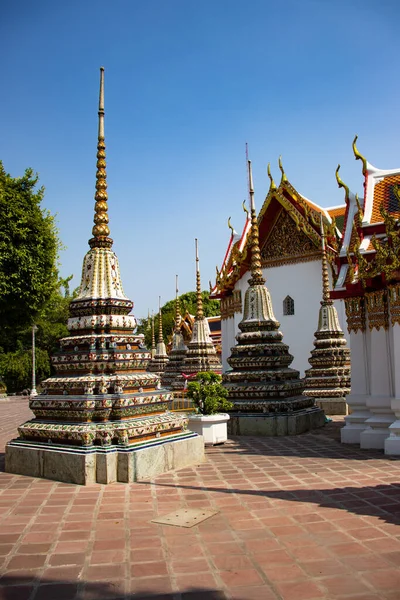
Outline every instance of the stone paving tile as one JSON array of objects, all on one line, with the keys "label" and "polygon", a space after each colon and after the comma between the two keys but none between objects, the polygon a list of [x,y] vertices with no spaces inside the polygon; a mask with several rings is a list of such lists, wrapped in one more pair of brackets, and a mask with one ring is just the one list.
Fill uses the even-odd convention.
[{"label": "stone paving tile", "polygon": [[[207,463],[157,477],[154,481],[131,484],[95,485],[84,487],[0,473],[0,600],[102,600],[108,598],[168,600],[281,600],[397,600],[400,583],[400,461],[386,459],[382,453],[343,446],[337,440],[341,419],[336,419],[332,425],[318,432],[290,438],[235,438],[223,446],[207,449]],[[183,506],[210,507],[220,512],[215,516],[190,530],[150,523],[152,519]],[[0,449],[29,415],[26,399],[0,404]]]}]

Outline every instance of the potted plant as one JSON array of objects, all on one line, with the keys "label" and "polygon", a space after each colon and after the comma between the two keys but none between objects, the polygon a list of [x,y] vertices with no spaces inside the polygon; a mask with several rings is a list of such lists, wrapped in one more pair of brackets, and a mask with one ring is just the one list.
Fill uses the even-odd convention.
[{"label": "potted plant", "polygon": [[227,439],[227,422],[230,417],[224,411],[231,409],[234,405],[227,399],[228,391],[221,383],[222,378],[219,374],[212,372],[199,372],[193,381],[188,384],[187,397],[192,400],[195,405],[198,412],[189,416],[189,429],[203,436],[205,444],[223,444]]}]

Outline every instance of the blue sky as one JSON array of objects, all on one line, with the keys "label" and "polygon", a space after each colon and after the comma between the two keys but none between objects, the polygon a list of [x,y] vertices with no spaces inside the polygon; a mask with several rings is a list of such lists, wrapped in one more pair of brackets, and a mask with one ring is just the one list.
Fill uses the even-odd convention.
[{"label": "blue sky", "polygon": [[279,182],[278,157],[281,153],[288,178],[302,194],[323,206],[342,204],[344,198],[335,181],[335,167],[341,162],[341,177],[355,191],[361,192],[361,164],[354,161],[351,145],[355,132],[359,135],[358,148],[377,168],[400,167],[399,104],[400,80],[398,76],[400,6],[396,0],[284,0],[275,3],[268,0],[175,0],[53,1],[4,0],[0,25],[0,47],[2,67],[0,158],[11,175],[20,176],[28,165],[38,172],[46,191],[44,204],[57,218],[60,236],[66,248],[61,254],[61,274],[74,274],[73,285],[79,285],[82,260],[91,232],[94,202],[99,66],[105,66],[106,133],[110,228],[121,269],[125,292],[135,303],[134,314],[140,318],[157,307],[159,294],[164,302],[174,296],[176,272],[179,276],[181,293],[195,288],[194,238],[198,236],[203,290],[215,276],[215,265],[220,265],[229,239],[228,216],[239,232],[243,224],[242,200],[247,196],[244,145],[247,140],[253,165],[256,202],[259,209],[268,190],[267,162]]}]

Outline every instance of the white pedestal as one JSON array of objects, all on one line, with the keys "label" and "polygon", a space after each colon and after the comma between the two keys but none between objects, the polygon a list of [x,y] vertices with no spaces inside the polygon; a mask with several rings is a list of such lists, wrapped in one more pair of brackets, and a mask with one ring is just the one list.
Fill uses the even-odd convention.
[{"label": "white pedestal", "polygon": [[391,407],[395,414],[396,419],[389,427],[389,437],[386,438],[384,444],[385,454],[389,455],[393,455],[400,456],[400,398],[393,398],[391,401]]},{"label": "white pedestal", "polygon": [[387,396],[371,396],[367,399],[367,405],[371,412],[371,416],[365,421],[366,429],[360,434],[360,447],[364,449],[383,449],[385,444],[385,439],[389,437],[390,433],[389,426],[395,421],[395,416],[391,408],[391,398]]},{"label": "white pedestal", "polygon": [[341,430],[341,442],[348,444],[360,444],[360,435],[368,426],[365,422],[373,415],[367,407],[367,395],[362,395],[350,394],[347,398],[347,403],[352,413],[345,417],[345,425]]},{"label": "white pedestal", "polygon": [[190,415],[189,418],[188,429],[204,437],[204,444],[211,445],[221,444],[227,441],[227,421],[231,418],[227,413],[219,413],[212,415]]}]

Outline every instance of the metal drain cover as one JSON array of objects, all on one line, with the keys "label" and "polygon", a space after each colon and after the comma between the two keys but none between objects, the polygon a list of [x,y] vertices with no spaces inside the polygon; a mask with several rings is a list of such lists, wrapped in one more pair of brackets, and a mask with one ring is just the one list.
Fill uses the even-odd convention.
[{"label": "metal drain cover", "polygon": [[181,508],[166,515],[154,519],[150,522],[161,524],[189,528],[194,526],[217,514],[219,511],[204,509]]}]

